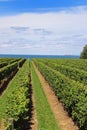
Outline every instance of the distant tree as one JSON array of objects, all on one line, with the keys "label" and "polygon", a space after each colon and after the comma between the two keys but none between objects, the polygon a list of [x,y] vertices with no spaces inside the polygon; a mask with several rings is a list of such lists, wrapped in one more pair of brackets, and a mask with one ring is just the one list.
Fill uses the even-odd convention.
[{"label": "distant tree", "polygon": [[85,45],[82,52],[80,56],[81,59],[87,59],[87,45]]}]

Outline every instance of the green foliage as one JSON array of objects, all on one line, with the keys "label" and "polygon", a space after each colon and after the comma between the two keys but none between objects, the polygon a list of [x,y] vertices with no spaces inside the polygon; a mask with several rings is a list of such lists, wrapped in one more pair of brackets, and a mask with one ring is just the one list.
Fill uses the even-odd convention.
[{"label": "green foliage", "polygon": [[[77,123],[81,130],[83,127],[84,129],[85,130],[87,129],[87,86],[84,86],[84,84],[82,84],[73,80],[71,80],[71,79],[67,77],[63,74],[49,67],[45,64],[42,63],[37,60],[34,60],[35,63],[40,71],[48,82],[55,92],[55,93],[63,104],[66,109],[72,117],[75,122]],[[49,65],[49,62],[48,63]]]},{"label": "green foliage", "polygon": [[29,118],[28,114],[27,114],[29,110],[29,106],[28,108],[29,102],[29,76],[28,78],[29,74],[29,61],[25,62],[25,63],[16,76],[14,80],[13,84],[10,84],[15,87],[11,93],[7,96],[7,105],[5,114],[6,122],[6,128],[7,130],[10,124],[8,124],[8,119],[12,118],[14,122],[14,125],[16,129],[21,129],[21,125],[23,122],[24,121]]},{"label": "green foliage", "polygon": [[9,64],[7,62],[3,62],[1,63],[0,64],[0,68],[4,67],[5,66]]},{"label": "green foliage", "polygon": [[[60,65],[56,63],[51,62],[51,63],[48,62],[44,64],[47,64],[48,66],[62,73],[68,77],[75,80],[78,81],[86,85],[87,84],[87,72],[82,70],[78,69],[74,67],[73,68],[69,66],[66,65]],[[44,60],[42,61],[42,63],[44,63]],[[41,62],[41,61],[40,61]],[[62,61],[63,62],[63,61]]]},{"label": "green foliage", "polygon": [[[21,67],[25,61],[25,59],[14,59],[10,61],[9,61],[7,66],[7,62],[1,63],[1,66],[3,66],[0,70],[0,81],[6,78],[8,78],[9,75],[11,75],[11,73],[15,71],[15,69],[16,71],[18,67],[18,63],[20,68]],[[6,65],[6,66],[5,67],[5,65]]]},{"label": "green foliage", "polygon": [[56,64],[62,66],[60,65],[67,66],[73,68],[79,69],[80,70],[87,71],[87,59],[83,60],[85,59],[58,59],[54,58],[56,59],[36,59],[40,62],[42,62],[48,65],[51,64]]},{"label": "green foliage", "polygon": [[1,68],[8,65],[21,60],[20,58],[0,58],[0,68]]},{"label": "green foliage", "polygon": [[23,63],[27,60],[25,59],[21,59],[18,61],[19,67],[22,67]]},{"label": "green foliage", "polygon": [[85,59],[87,59],[87,45],[85,45],[82,52],[80,56],[80,58]]},{"label": "green foliage", "polygon": [[[71,59],[73,60],[67,59],[53,59],[55,60],[47,59],[42,59],[36,60],[38,59],[34,60],[34,61],[38,68],[55,92],[55,93],[63,104],[65,108],[69,113],[72,118],[78,125],[81,130],[87,130],[87,80],[87,60],[79,59]],[[1,97],[0,104],[1,104],[0,109],[0,119],[1,119],[4,112],[5,111],[4,117],[6,118],[6,126],[8,130],[9,124],[8,119],[13,119],[15,125],[15,129],[20,130],[21,130],[20,124],[24,123],[22,122],[28,119],[29,117],[27,113],[29,109],[29,80],[30,70],[29,65],[30,65],[28,60],[26,63],[25,59],[6,59],[6,61],[3,60],[5,59],[0,59],[0,66],[1,64],[0,73],[0,80],[2,80],[10,75],[18,66],[21,67],[23,63],[25,62],[22,68],[19,69],[19,71],[14,78],[7,91],[5,95]],[[39,126],[42,130],[42,128],[46,129],[47,127],[50,129],[52,128],[51,125],[55,124],[55,122],[52,112],[50,115],[50,109],[44,94],[39,80],[34,70],[34,68],[32,68],[32,72],[33,76],[32,81],[34,88],[35,98],[36,102],[36,106],[39,123]],[[45,122],[45,118],[46,120],[48,122]]]},{"label": "green foliage", "polygon": [[1,69],[0,70],[0,80],[2,80],[10,75],[13,71],[17,69],[18,65],[18,63],[16,62],[11,64],[7,66],[6,66]]}]

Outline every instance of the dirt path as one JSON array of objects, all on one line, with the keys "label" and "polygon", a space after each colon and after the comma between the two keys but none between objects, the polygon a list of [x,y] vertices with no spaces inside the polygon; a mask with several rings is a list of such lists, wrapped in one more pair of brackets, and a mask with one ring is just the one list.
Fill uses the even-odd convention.
[{"label": "dirt path", "polygon": [[62,130],[79,130],[77,126],[75,125],[74,124],[74,123],[70,117],[68,115],[66,111],[64,111],[64,109],[62,105],[58,100],[53,91],[49,85],[41,74],[38,70],[34,64],[33,64],[37,74],[39,78],[42,85],[44,91],[46,95],[48,101],[53,112],[58,124],[59,124],[59,125],[61,129]]},{"label": "dirt path", "polygon": [[[32,88],[32,95],[31,99],[32,103],[32,117],[30,121],[31,123],[31,128],[29,129],[33,130],[37,130],[37,123],[38,125],[36,113],[35,102],[34,98],[33,87]],[[32,77],[32,76],[31,75],[31,77]]]},{"label": "dirt path", "polygon": [[[34,106],[33,111],[32,115],[33,114],[31,122],[32,122],[31,129],[32,130],[37,130],[37,121],[36,114],[35,105]],[[34,97],[32,97],[32,100],[34,104],[35,104],[34,101]]]},{"label": "dirt path", "polygon": [[0,126],[0,130],[5,130],[4,121],[3,119],[2,122]]}]

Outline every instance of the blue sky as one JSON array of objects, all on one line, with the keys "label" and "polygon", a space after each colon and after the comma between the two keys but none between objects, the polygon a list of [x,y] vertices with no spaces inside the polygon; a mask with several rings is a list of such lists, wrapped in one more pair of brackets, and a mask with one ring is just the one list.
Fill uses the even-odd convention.
[{"label": "blue sky", "polygon": [[[87,0],[0,0],[0,14],[7,15],[14,13],[18,14],[16,13],[31,12],[41,12],[47,11],[51,10],[49,11],[54,11],[55,9],[55,8],[59,10],[63,9],[64,8],[79,6],[82,6],[87,5]],[[43,8],[43,11],[42,10]]]},{"label": "blue sky", "polygon": [[0,0],[0,54],[40,54],[57,55],[65,54],[78,55],[81,53],[82,49],[87,42],[87,1],[85,0],[42,0]]}]

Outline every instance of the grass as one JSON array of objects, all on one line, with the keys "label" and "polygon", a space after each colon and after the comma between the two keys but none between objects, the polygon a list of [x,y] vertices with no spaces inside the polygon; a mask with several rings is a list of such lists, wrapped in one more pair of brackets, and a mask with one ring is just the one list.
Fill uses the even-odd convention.
[{"label": "grass", "polygon": [[33,64],[32,67],[32,83],[34,91],[34,96],[35,100],[36,110],[38,122],[38,130],[60,130],[56,122],[56,120],[52,111],[51,110],[50,106],[48,102],[45,94],[39,79],[34,69]]}]

